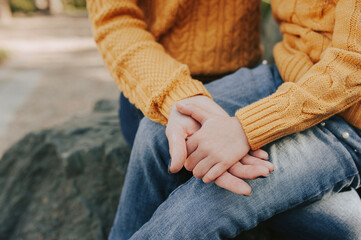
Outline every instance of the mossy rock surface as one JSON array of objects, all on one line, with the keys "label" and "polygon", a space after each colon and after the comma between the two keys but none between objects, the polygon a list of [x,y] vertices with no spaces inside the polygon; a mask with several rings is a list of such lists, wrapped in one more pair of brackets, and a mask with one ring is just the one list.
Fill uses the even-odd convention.
[{"label": "mossy rock surface", "polygon": [[[0,239],[14,240],[23,239],[31,240],[44,239],[64,240],[69,239],[87,239],[102,240],[106,239],[112,225],[129,159],[130,149],[126,143],[119,129],[116,109],[117,105],[116,101],[108,101],[104,100],[98,102],[94,108],[94,112],[86,116],[74,119],[54,128],[30,133],[14,145],[5,153],[0,161]],[[243,233],[236,239],[257,240],[270,240],[274,234],[264,227],[261,226],[253,230]]]},{"label": "mossy rock surface", "polygon": [[129,157],[130,151],[120,132],[115,107],[111,112],[108,107],[112,104],[106,104],[102,103],[96,105],[98,110],[87,116],[74,119],[56,128],[30,133],[13,146],[5,153],[0,161],[0,239],[106,239],[114,217]]}]

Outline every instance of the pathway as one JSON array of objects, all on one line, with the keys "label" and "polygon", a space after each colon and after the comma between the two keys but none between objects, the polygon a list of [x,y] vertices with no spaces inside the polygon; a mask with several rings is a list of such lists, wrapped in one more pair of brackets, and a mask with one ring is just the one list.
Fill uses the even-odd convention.
[{"label": "pathway", "polygon": [[29,131],[52,127],[77,115],[81,115],[90,111],[97,100],[104,98],[117,98],[119,92],[117,87],[104,67],[100,56],[93,41],[88,20],[84,17],[39,17],[15,18],[10,25],[0,25],[0,49],[5,49],[10,53],[10,57],[4,64],[0,65],[0,157],[3,151]]}]

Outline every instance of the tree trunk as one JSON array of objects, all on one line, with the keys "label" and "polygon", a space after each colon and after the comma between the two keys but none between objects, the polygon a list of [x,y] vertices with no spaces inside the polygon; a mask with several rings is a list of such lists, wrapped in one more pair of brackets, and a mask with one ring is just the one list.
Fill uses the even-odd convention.
[{"label": "tree trunk", "polygon": [[8,0],[0,0],[0,22],[5,23],[5,24],[10,22],[12,17],[12,13],[11,12]]}]

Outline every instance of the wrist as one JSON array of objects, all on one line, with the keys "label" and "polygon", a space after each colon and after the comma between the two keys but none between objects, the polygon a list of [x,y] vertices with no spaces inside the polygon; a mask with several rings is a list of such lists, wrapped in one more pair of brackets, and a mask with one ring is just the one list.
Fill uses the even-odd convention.
[{"label": "wrist", "polygon": [[246,134],[241,123],[238,118],[234,116],[235,117],[231,117],[232,119],[232,120],[237,128],[237,129],[239,132],[240,137],[243,144],[244,143],[247,147],[248,152],[250,149],[251,151],[251,146],[248,139]]},{"label": "wrist", "polygon": [[209,97],[204,95],[195,95],[177,101],[172,105],[171,110],[176,109],[176,104],[179,103],[185,103],[183,104],[192,103],[199,103],[201,104],[207,101],[211,101],[213,100]]},{"label": "wrist", "polygon": [[191,81],[185,80],[184,82],[180,81],[175,85],[169,91],[164,98],[162,102],[158,107],[159,112],[167,119],[169,118],[169,115],[171,111],[172,106],[177,102],[184,99],[199,95],[209,96],[210,99],[211,97],[207,90],[203,85],[203,84],[198,81],[191,79]]}]

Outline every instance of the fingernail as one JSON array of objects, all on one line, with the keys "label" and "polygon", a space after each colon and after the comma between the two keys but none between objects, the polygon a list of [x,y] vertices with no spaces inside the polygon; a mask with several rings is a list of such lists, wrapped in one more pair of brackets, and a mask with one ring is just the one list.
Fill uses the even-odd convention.
[{"label": "fingernail", "polygon": [[259,177],[263,178],[267,178],[269,175],[270,174],[268,170],[266,174],[265,172],[262,176]]}]

